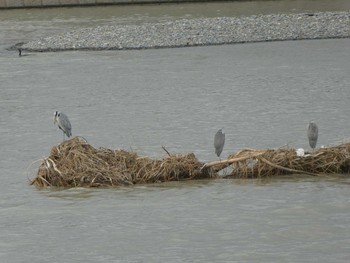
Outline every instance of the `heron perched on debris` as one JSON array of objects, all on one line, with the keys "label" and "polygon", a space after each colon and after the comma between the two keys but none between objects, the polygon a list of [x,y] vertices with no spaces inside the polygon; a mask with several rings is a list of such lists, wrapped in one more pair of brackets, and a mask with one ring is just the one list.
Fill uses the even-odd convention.
[{"label": "heron perched on debris", "polygon": [[58,126],[63,132],[63,141],[65,140],[65,136],[66,134],[68,138],[69,137],[72,135],[71,128],[71,124],[68,118],[68,116],[61,112],[57,111],[55,111],[54,114],[54,124],[58,123],[57,124]]},{"label": "heron perched on debris", "polygon": [[226,134],[222,133],[222,129],[219,129],[215,135],[214,140],[214,141],[215,152],[219,158],[220,156],[220,155],[222,152],[225,142],[225,135]]},{"label": "heron perched on debris", "polygon": [[312,121],[308,124],[308,127],[307,134],[308,138],[310,147],[314,150],[316,146],[318,137],[318,127],[316,123]]}]

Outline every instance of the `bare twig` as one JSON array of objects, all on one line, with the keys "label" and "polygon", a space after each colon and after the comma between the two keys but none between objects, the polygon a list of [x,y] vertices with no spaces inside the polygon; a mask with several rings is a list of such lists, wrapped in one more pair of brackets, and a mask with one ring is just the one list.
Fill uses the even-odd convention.
[{"label": "bare twig", "polygon": [[165,146],[161,145],[163,146],[161,146],[163,150],[167,153],[169,157],[171,156],[169,152],[167,151],[169,150],[166,150]]}]

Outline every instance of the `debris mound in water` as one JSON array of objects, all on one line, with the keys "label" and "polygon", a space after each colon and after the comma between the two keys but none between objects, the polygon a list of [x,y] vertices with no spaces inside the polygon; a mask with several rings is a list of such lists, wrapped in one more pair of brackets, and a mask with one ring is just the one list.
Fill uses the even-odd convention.
[{"label": "debris mound in water", "polygon": [[350,143],[348,143],[337,146],[317,149],[313,152],[309,152],[302,156],[298,156],[296,150],[289,147],[285,147],[277,149],[262,150],[248,149],[242,150],[235,154],[229,156],[228,160],[225,160],[209,163],[204,166],[208,168],[211,167],[214,171],[218,171],[226,167],[231,166],[233,171],[225,178],[255,178],[276,176],[290,174],[304,174],[316,176],[323,174],[350,174]]},{"label": "debris mound in water", "polygon": [[338,146],[323,148],[299,156],[294,148],[287,147],[265,150],[245,149],[229,156],[227,160],[216,161],[204,164],[198,161],[193,153],[185,155],[170,155],[160,160],[139,156],[135,153],[122,150],[114,150],[103,148],[96,149],[80,137],[75,137],[52,148],[50,156],[41,162],[37,174],[30,184],[40,187],[54,186],[59,187],[97,187],[116,186],[173,181],[216,178],[218,172],[228,167],[232,167],[232,172],[223,178],[256,178],[296,174],[304,174],[316,176],[323,174],[350,174],[350,143],[342,144]]},{"label": "debris mound in water", "polygon": [[114,150],[103,148],[96,149],[80,137],[76,137],[60,144],[52,148],[51,152],[49,157],[43,160],[34,179],[30,184],[40,187],[54,186],[57,187],[84,187],[117,186],[148,183],[200,179],[215,177],[215,174],[210,174],[207,169],[200,169],[205,164],[198,161],[193,153],[185,155],[171,155],[160,160],[153,159],[146,157],[140,157],[136,153],[123,150]]}]

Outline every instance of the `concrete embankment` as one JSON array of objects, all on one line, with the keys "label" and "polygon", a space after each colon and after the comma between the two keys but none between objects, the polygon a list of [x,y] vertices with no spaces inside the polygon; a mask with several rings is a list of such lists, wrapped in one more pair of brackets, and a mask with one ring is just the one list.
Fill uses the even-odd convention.
[{"label": "concrete embankment", "polygon": [[190,2],[204,2],[201,0],[197,0],[199,1],[194,0],[190,1],[186,0],[0,0],[0,9],[21,8],[47,7],[53,7],[76,6],[87,6],[96,5],[129,4],[136,4],[157,3],[167,3]]}]

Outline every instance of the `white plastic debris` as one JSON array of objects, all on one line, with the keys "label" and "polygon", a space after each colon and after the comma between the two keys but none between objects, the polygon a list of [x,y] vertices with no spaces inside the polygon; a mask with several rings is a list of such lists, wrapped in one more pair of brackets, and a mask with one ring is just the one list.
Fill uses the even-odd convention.
[{"label": "white plastic debris", "polygon": [[304,157],[305,153],[304,149],[302,148],[300,148],[296,150],[296,153],[298,157]]}]

